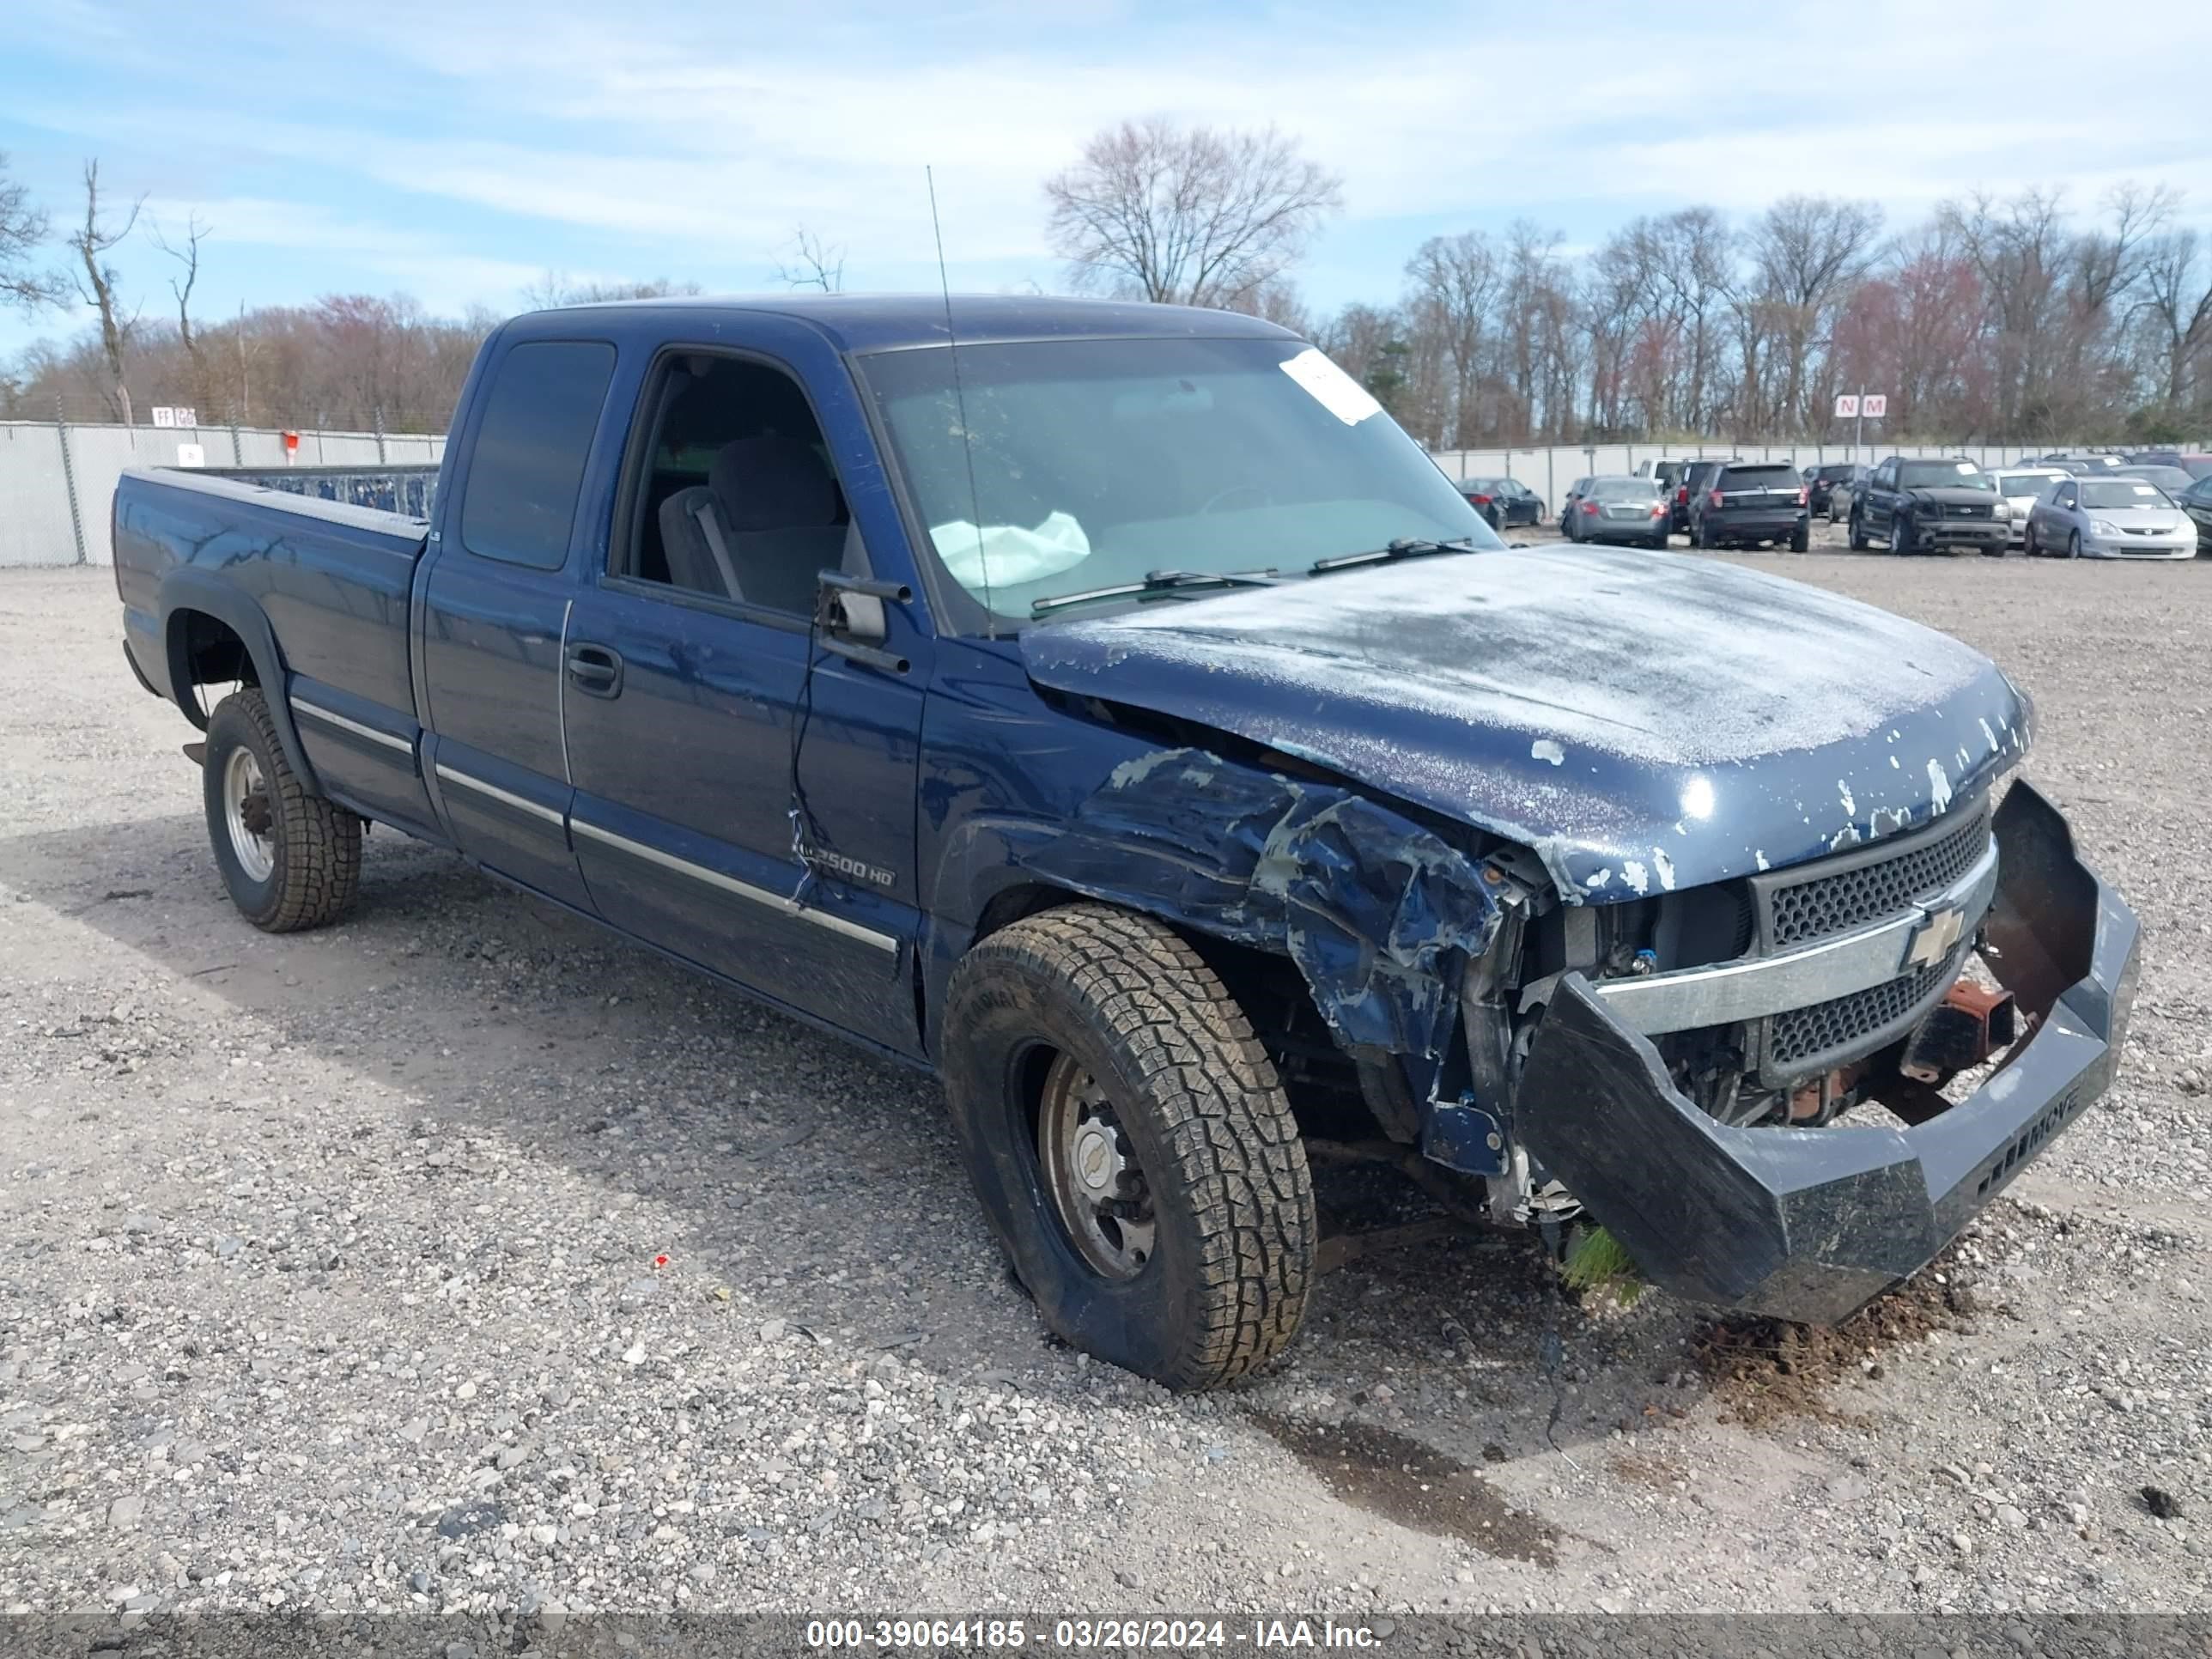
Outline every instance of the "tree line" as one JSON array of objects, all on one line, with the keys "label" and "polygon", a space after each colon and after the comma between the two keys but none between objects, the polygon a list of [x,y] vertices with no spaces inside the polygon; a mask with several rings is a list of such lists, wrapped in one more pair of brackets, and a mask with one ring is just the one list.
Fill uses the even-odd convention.
[{"label": "tree line", "polygon": [[[1818,194],[1791,195],[1741,219],[1702,205],[1634,219],[1590,250],[1570,250],[1563,232],[1527,221],[1428,238],[1406,260],[1399,292],[1316,315],[1295,284],[1299,262],[1344,202],[1342,181],[1276,130],[1230,131],[1152,118],[1109,127],[1044,185],[1047,240],[1076,290],[1247,311],[1282,322],[1321,345],[1434,448],[1710,437],[1783,440],[1841,437],[1835,396],[1863,390],[1888,395],[1887,437],[1918,441],[2175,441],[2212,436],[2212,243],[2181,220],[2181,197],[2168,187],[2121,185],[2081,216],[2056,190],[1960,197],[1913,225],[1893,229],[1880,204]],[[0,159],[0,302],[85,318],[74,336],[33,346],[0,370],[0,416],[140,421],[150,403],[191,404],[205,422],[441,431],[494,310],[435,317],[407,295],[341,295],[210,319],[196,309],[201,250],[219,227],[157,225],[103,195],[96,161],[84,168],[84,212],[64,228],[51,263],[52,223]],[[842,286],[844,254],[802,226],[775,280],[831,292]],[[696,283],[573,284],[550,275],[520,296],[526,306],[698,290]]]}]

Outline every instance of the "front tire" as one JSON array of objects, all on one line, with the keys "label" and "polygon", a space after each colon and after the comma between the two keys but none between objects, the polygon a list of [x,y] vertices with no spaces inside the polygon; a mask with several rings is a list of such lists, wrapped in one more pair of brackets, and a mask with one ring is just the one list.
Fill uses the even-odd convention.
[{"label": "front tire", "polygon": [[2033,525],[2032,520],[2023,529],[2022,557],[2028,558],[2040,556]]},{"label": "front tire", "polygon": [[2078,560],[2082,556],[2081,534],[2076,531],[2069,532],[2066,556],[2070,560]]},{"label": "front tire", "polygon": [[1888,550],[1893,555],[1902,556],[1910,554],[1913,550],[1911,538],[1905,521],[1901,517],[1893,514],[1889,530]]},{"label": "front tire", "polygon": [[342,917],[358,895],[362,820],[334,803],[307,793],[289,763],[262,691],[249,686],[222,701],[209,721],[204,766],[204,800],[215,857],[228,891],[240,911],[258,929],[281,933],[322,926]]},{"label": "front tire", "polygon": [[1030,916],[985,938],[955,969],[944,1018],[944,1070],[951,1111],[979,1198],[994,1230],[1048,1327],[1074,1346],[1179,1391],[1220,1387],[1265,1364],[1292,1340],[1304,1316],[1312,1277],[1316,1226],[1310,1172],[1290,1105],[1265,1049],[1223,982],[1186,942],[1153,918],[1084,902]]}]

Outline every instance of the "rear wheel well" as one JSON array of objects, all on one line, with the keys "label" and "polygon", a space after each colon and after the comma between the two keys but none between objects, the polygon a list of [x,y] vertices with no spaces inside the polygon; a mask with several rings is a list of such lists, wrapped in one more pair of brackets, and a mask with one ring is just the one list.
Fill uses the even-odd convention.
[{"label": "rear wheel well", "polygon": [[179,707],[196,725],[205,730],[210,715],[196,689],[204,684],[259,685],[258,671],[243,639],[228,623],[205,611],[181,609],[171,614],[168,624],[173,692]]}]

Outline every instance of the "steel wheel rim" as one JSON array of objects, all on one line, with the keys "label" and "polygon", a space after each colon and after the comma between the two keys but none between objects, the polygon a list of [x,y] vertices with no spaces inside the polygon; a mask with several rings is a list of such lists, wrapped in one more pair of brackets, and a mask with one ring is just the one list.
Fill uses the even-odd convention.
[{"label": "steel wheel rim", "polygon": [[274,871],[273,814],[265,781],[257,758],[250,750],[241,747],[233,750],[225,764],[222,787],[225,823],[233,853],[245,874],[256,883],[269,880]]},{"label": "steel wheel rim", "polygon": [[1047,1073],[1038,1105],[1036,1142],[1046,1191],[1066,1235],[1086,1265],[1104,1279],[1123,1282],[1137,1277],[1153,1256],[1157,1226],[1149,1185],[1126,1129],[1103,1086],[1068,1054],[1058,1053]]}]

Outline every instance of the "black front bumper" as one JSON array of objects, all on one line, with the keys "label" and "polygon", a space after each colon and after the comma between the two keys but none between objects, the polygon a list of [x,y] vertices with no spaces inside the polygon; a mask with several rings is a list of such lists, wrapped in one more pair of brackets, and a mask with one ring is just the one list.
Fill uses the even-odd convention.
[{"label": "black front bumper", "polygon": [[1655,1047],[1612,1018],[1579,975],[1568,975],[1553,994],[1517,1091],[1516,1126],[1528,1151],[1620,1240],[1650,1280],[1687,1299],[1808,1322],[1835,1323],[1922,1267],[2110,1082],[2121,1051],[2137,974],[2138,923],[2127,903],[2075,857],[2065,820],[2028,785],[2016,783],[1995,817],[2000,861],[1997,894],[1984,928],[1994,973],[2039,1024],[2033,1036],[1969,1097],[1914,1127],[1734,1128],[1720,1125],[1674,1089]]}]

